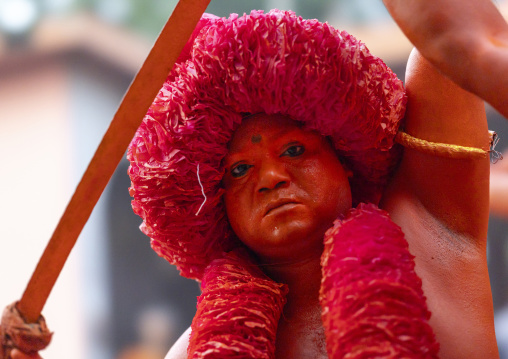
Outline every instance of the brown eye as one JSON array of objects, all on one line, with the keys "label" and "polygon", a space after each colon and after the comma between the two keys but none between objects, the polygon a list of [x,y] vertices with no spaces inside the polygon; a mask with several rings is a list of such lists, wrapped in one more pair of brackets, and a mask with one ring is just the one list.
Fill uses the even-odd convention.
[{"label": "brown eye", "polygon": [[244,176],[247,173],[248,169],[252,167],[252,165],[244,164],[240,164],[231,169],[231,175],[236,178]]},{"label": "brown eye", "polygon": [[294,157],[302,155],[305,151],[305,150],[304,146],[299,145],[295,145],[290,147],[283,152],[285,153],[282,153],[281,157],[283,156]]}]

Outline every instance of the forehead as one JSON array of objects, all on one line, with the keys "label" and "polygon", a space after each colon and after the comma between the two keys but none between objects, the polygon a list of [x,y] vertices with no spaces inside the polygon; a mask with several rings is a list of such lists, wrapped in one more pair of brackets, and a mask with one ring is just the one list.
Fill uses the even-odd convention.
[{"label": "forehead", "polygon": [[274,115],[258,114],[243,120],[241,124],[235,132],[228,146],[229,153],[238,152],[244,145],[252,143],[258,143],[266,139],[271,139],[279,137],[289,133],[293,134],[312,135],[316,136],[316,134],[306,130],[302,129],[302,124],[286,116],[280,115]]}]

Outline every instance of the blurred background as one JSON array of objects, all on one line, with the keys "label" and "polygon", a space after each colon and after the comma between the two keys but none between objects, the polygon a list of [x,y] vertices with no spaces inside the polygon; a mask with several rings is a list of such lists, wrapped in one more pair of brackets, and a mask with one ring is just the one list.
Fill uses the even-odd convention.
[{"label": "blurred background", "polygon": [[[158,33],[170,15],[177,0],[0,0],[0,151],[2,155],[0,173],[0,308],[19,299],[43,250],[132,79],[148,53]],[[127,161],[123,159],[94,211],[53,290],[44,310],[50,329],[55,332],[52,344],[41,354],[46,358],[140,359],[163,358],[172,343],[189,326],[195,311],[198,283],[180,277],[175,269],[150,250],[149,239],[139,231],[140,219],[132,213],[128,191]],[[253,9],[289,9],[306,18],[317,18],[350,32],[367,44],[371,52],[382,58],[403,80],[405,65],[411,46],[390,18],[380,0],[246,0],[242,1],[212,0],[207,12],[225,17],[234,12],[242,14]],[[490,226],[488,256],[500,346],[508,340],[508,218],[492,214]],[[487,105],[490,128],[502,136],[497,150],[508,148],[508,122]],[[497,4],[506,16],[508,12],[508,0],[498,0]]]}]

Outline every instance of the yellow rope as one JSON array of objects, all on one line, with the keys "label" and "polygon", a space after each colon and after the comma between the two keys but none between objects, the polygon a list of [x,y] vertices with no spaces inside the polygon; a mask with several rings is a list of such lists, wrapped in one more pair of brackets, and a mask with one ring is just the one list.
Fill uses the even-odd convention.
[{"label": "yellow rope", "polygon": [[404,132],[399,131],[396,136],[395,141],[405,147],[417,150],[421,152],[443,157],[454,158],[459,159],[484,158],[488,157],[490,152],[495,151],[493,148],[495,145],[497,135],[493,131],[489,131],[491,150],[485,150],[474,147],[469,147],[457,145],[432,142],[417,138],[414,137]]}]

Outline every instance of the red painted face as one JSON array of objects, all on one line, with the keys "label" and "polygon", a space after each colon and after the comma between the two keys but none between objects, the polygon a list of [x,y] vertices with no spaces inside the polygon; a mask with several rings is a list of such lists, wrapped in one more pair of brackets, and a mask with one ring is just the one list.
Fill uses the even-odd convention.
[{"label": "red painted face", "polygon": [[331,226],[338,215],[351,208],[351,194],[347,174],[332,147],[324,137],[314,132],[303,130],[298,123],[280,115],[257,115],[244,121],[235,133],[229,145],[229,153],[225,159],[226,173],[223,179],[227,214],[231,225],[237,236],[265,262],[271,262],[283,260],[298,260],[321,253],[324,233]]}]

